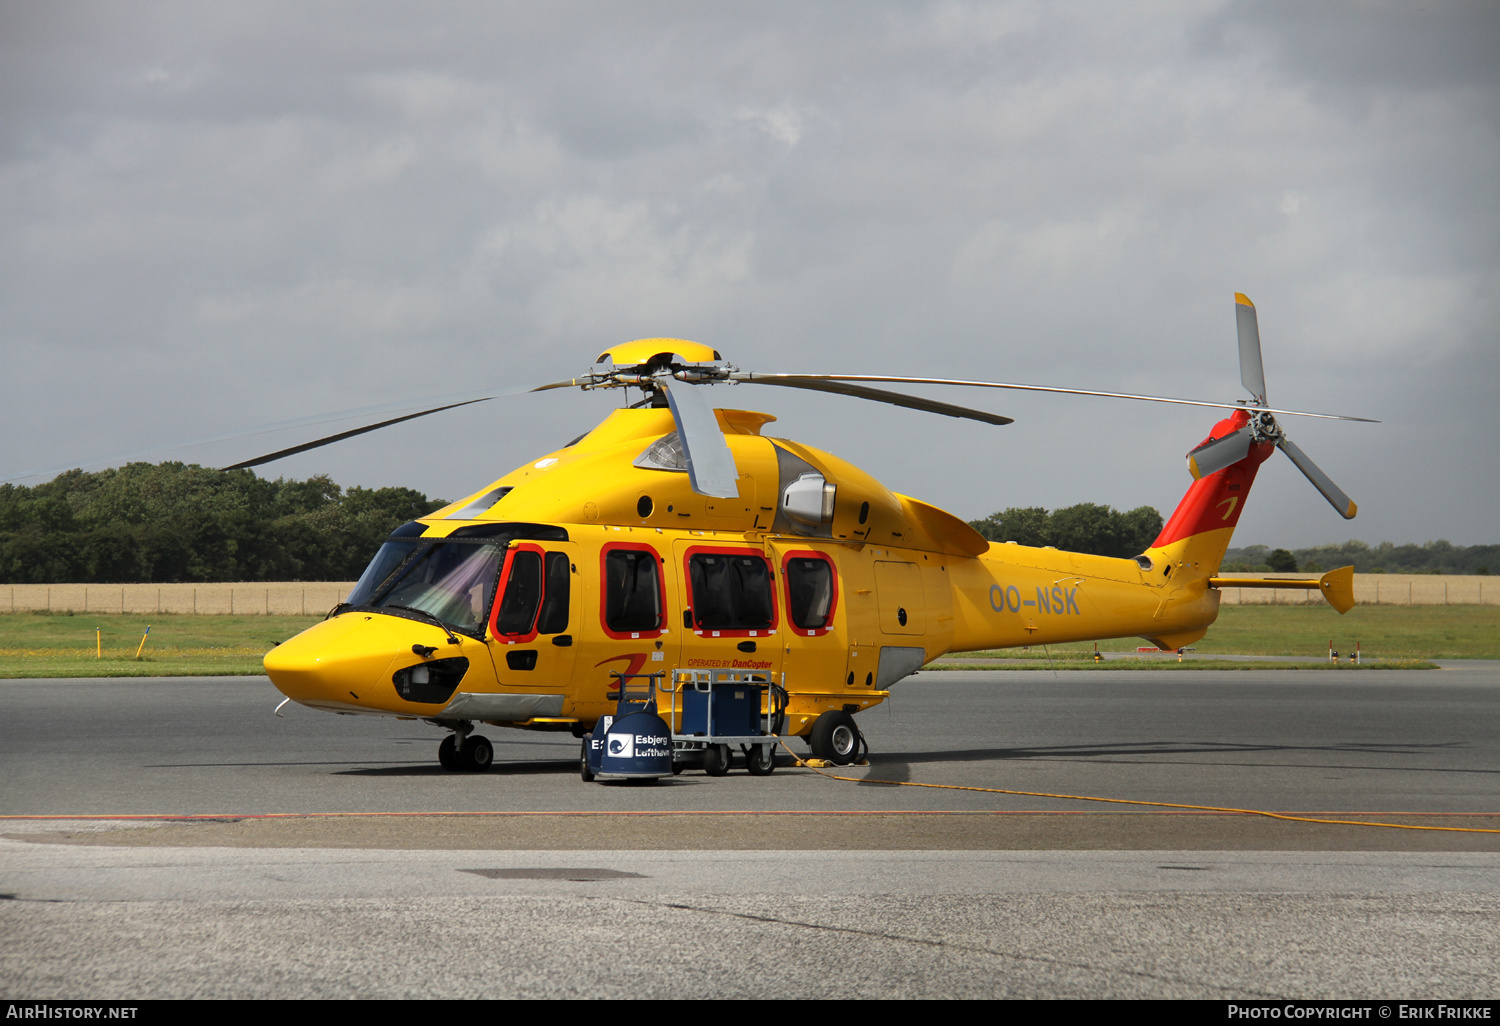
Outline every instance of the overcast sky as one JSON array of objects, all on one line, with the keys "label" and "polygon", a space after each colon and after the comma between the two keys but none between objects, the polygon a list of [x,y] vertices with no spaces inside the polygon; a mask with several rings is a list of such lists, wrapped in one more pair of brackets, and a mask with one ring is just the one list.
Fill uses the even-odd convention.
[{"label": "overcast sky", "polygon": [[[1280,454],[1264,466],[1235,543],[1301,546],[1347,539],[1499,543],[1500,225],[1500,2],[1469,3],[718,3],[0,3],[0,478],[317,413],[581,373],[604,347],[647,335],[697,339],[745,370],[903,374],[988,379],[1232,401],[1240,398],[1233,292],[1257,303],[1271,405],[1380,418],[1378,425],[1282,418],[1286,430],[1360,506],[1347,524]],[[1200,409],[1004,392],[925,391],[1016,418],[999,428],[835,397],[745,386],[712,390],[716,405],[766,410],[780,419],[767,430],[843,455],[896,489],[972,519],[1009,506],[1152,505],[1169,514],[1190,481],[1184,457],[1217,418]],[[269,477],[327,473],[342,485],[401,485],[456,499],[593,426],[619,395],[548,392],[437,415],[260,468]],[[217,466],[345,427],[341,424],[157,454]]]}]

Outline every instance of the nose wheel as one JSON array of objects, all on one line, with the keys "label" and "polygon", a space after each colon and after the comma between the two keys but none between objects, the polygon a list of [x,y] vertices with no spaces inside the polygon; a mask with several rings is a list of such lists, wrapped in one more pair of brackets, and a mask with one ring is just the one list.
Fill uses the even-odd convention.
[{"label": "nose wheel", "polygon": [[484,772],[489,769],[493,761],[493,747],[488,739],[477,735],[471,735],[465,738],[460,745],[457,734],[451,734],[444,738],[439,747],[439,763],[445,770],[456,771]]}]

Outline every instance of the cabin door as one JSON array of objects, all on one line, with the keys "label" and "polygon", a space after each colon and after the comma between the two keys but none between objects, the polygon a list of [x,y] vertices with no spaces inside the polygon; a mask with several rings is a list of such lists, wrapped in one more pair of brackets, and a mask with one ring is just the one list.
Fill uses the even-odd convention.
[{"label": "cabin door", "polygon": [[[846,599],[833,554],[811,543],[778,549],[776,554],[780,573],[779,597],[783,603],[782,649],[784,653],[783,672],[785,684],[791,694],[831,696],[841,693],[849,686],[846,680],[849,645],[848,631],[836,629],[836,617],[842,618]],[[800,721],[790,723],[788,729],[795,734],[808,725]]]},{"label": "cabin door", "polygon": [[560,693],[566,690],[573,675],[576,642],[581,624],[578,553],[575,543],[520,541],[508,546],[488,630],[489,646],[498,680],[504,689],[538,689]]},{"label": "cabin door", "polygon": [[747,670],[769,683],[778,681],[781,659],[780,626],[775,569],[761,546],[707,541],[679,541],[674,546],[674,561],[682,620],[678,667],[685,670],[715,668]]}]

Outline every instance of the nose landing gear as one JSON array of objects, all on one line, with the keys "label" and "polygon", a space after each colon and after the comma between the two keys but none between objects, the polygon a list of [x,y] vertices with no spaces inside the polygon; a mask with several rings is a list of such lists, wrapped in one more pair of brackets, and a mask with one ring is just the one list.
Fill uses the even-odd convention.
[{"label": "nose landing gear", "polygon": [[479,772],[488,771],[493,761],[493,746],[487,738],[469,733],[473,725],[465,725],[468,729],[459,726],[441,742],[439,748],[439,763],[445,770]]}]

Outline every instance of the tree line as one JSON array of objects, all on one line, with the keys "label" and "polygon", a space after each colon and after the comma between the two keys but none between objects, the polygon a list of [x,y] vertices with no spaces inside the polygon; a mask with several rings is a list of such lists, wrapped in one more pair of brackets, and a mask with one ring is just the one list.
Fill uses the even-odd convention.
[{"label": "tree line", "polygon": [[35,487],[0,485],[0,583],[145,583],[356,579],[391,529],[447,504],[408,488],[344,489],[322,474],[305,480],[263,479],[248,470],[228,472],[170,461],[162,464],[137,463],[98,472],[71,471]]},{"label": "tree line", "polygon": [[[1399,546],[1386,541],[1375,546],[1355,539],[1343,543],[1296,549],[1255,545],[1227,549],[1222,568],[1225,572],[1319,572],[1352,565],[1357,573],[1452,574],[1488,575],[1500,569],[1500,545],[1456,546],[1445,540]],[[1010,508],[969,523],[989,541],[1012,541],[1031,546],[1052,545],[1062,549],[1116,557],[1131,557],[1145,550],[1158,535],[1164,522],[1158,510],[1144,506],[1123,513],[1106,506],[1087,503],[1051,511],[1038,507]]]},{"label": "tree line", "polygon": [[1445,540],[1416,544],[1395,545],[1389,542],[1371,545],[1359,540],[1292,550],[1269,548],[1263,545],[1228,549],[1224,569],[1229,572],[1276,570],[1318,572],[1352,565],[1358,573],[1487,575],[1500,569],[1500,545],[1456,546]]},{"label": "tree line", "polygon": [[[322,474],[303,480],[259,478],[249,470],[227,472],[169,461],[161,464],[135,463],[101,472],[70,471],[34,488],[0,484],[0,583],[145,583],[355,579],[391,529],[447,504],[409,488],[344,489]],[[1127,558],[1144,551],[1162,530],[1162,514],[1147,505],[1123,513],[1105,505],[1085,503],[1052,511],[1039,507],[1011,507],[970,523],[985,539]],[[1254,546],[1229,549],[1223,566],[1226,571],[1300,570],[1312,573],[1352,564],[1361,573],[1487,574],[1500,567],[1500,545],[1459,547],[1442,540],[1419,545],[1368,544],[1361,541],[1291,550]]]},{"label": "tree line", "polygon": [[1009,508],[969,523],[985,538],[993,542],[1013,541],[1026,546],[1053,546],[1065,550],[1121,558],[1132,557],[1144,551],[1158,536],[1163,526],[1162,515],[1155,509],[1145,505],[1124,513],[1104,505],[1085,503],[1052,511],[1039,507]]}]

